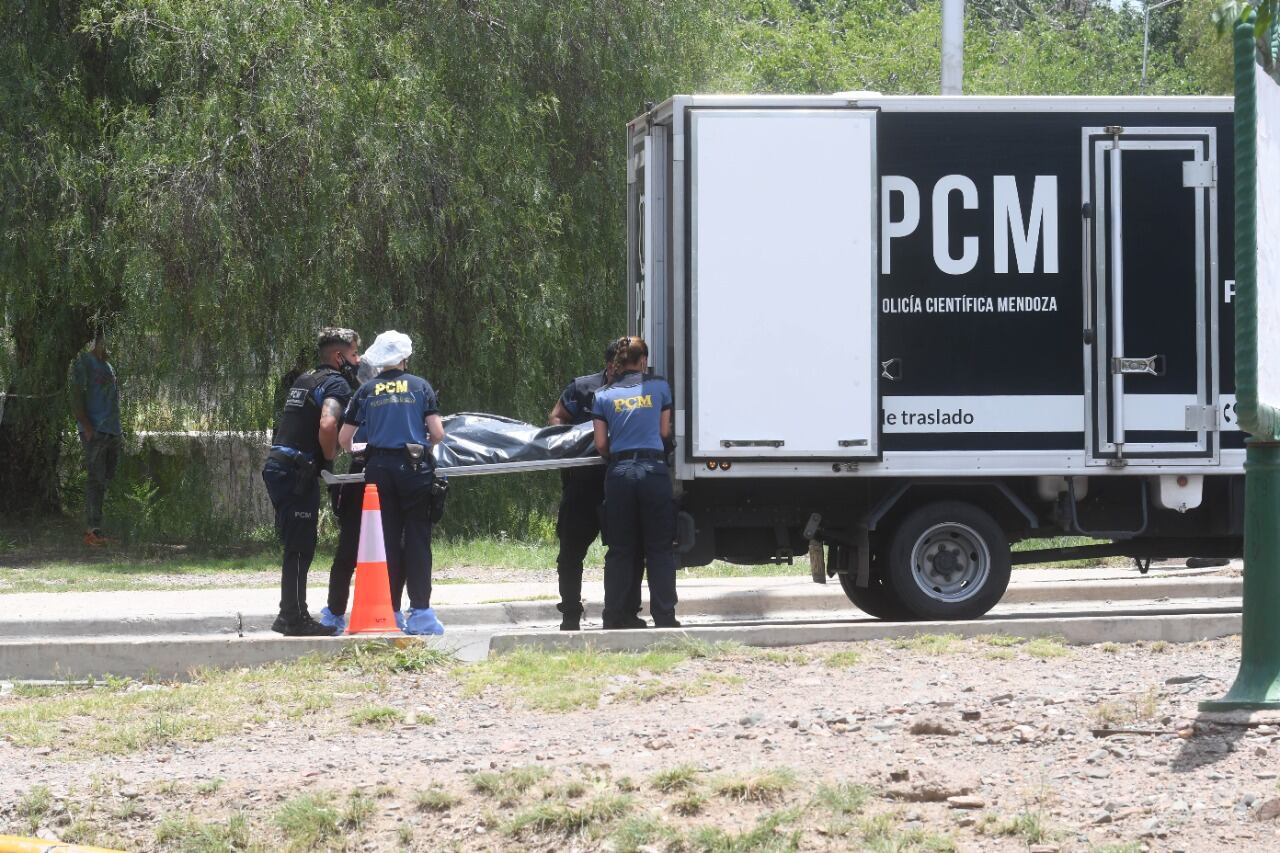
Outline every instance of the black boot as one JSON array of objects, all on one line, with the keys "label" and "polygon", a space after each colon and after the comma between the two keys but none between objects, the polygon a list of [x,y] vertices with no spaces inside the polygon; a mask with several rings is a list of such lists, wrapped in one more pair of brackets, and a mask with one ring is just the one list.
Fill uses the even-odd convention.
[{"label": "black boot", "polygon": [[645,628],[649,627],[648,623],[643,619],[636,616],[629,616],[616,621],[611,619],[604,619],[603,624],[603,628],[610,630],[637,629]]},{"label": "black boot", "polygon": [[272,625],[271,630],[288,637],[331,637],[336,636],[336,628],[323,625],[312,618],[308,612],[304,610],[299,613],[286,613],[282,611],[276,618]]},{"label": "black boot", "polygon": [[584,606],[580,603],[573,605],[567,605],[562,603],[557,605],[557,609],[562,613],[562,620],[560,626],[560,631],[576,631],[581,630],[580,622],[584,612]]}]

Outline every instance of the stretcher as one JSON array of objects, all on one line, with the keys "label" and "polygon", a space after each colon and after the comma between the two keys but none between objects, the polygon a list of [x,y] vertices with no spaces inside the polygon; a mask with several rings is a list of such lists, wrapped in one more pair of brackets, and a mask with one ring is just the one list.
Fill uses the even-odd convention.
[{"label": "stretcher", "polygon": [[[461,413],[444,418],[445,440],[433,448],[437,475],[458,477],[554,470],[602,465],[605,461],[595,452],[592,424],[538,427],[521,421],[490,414]],[[365,482],[363,473],[339,474],[322,471],[322,479],[328,485]]]}]

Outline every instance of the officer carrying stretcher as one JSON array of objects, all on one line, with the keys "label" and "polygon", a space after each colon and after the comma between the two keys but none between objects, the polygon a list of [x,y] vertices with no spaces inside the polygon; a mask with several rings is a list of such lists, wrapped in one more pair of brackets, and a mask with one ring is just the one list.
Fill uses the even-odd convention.
[{"label": "officer carrying stretcher", "polygon": [[617,342],[612,383],[596,391],[593,399],[594,439],[598,452],[608,460],[605,487],[606,528],[608,540],[605,567],[605,600],[602,619],[604,628],[631,628],[631,591],[642,564],[647,568],[651,612],[656,627],[681,627],[676,618],[675,506],[665,454],[672,439],[673,393],[664,378],[647,376],[649,350],[643,338],[626,336]]},{"label": "officer carrying stretcher", "polygon": [[[431,448],[445,437],[435,392],[427,381],[404,370],[413,347],[409,336],[391,329],[379,335],[365,355],[382,372],[361,386],[350,399],[339,438],[342,447],[351,452],[356,431],[362,428],[367,439],[365,480],[378,488],[393,607],[397,622],[407,634],[442,634],[444,629],[430,605],[432,556],[431,547],[434,471]],[[407,583],[410,606],[407,616],[401,617],[401,601]]]},{"label": "officer carrying stretcher", "polygon": [[297,378],[289,389],[273,437],[272,446],[261,474],[276,514],[276,527],[284,548],[281,577],[280,611],[271,629],[287,636],[333,636],[336,628],[314,621],[307,609],[307,574],[316,549],[320,493],[318,478],[321,470],[330,470],[338,449],[338,434],[343,411],[351,396],[359,359],[360,338],[352,329],[326,328],[320,331],[317,346],[320,365]]}]

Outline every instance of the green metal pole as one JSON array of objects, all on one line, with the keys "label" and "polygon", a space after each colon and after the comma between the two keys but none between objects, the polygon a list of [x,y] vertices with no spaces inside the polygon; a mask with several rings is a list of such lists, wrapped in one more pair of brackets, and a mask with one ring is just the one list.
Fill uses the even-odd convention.
[{"label": "green metal pole", "polygon": [[1199,703],[1201,711],[1280,710],[1280,559],[1280,526],[1275,521],[1280,518],[1280,443],[1249,440],[1246,453],[1245,539],[1242,642],[1241,663],[1235,682],[1223,699]]},{"label": "green metal pole", "polygon": [[1243,601],[1241,664],[1234,684],[1222,699],[1200,703],[1201,711],[1280,710],[1280,523],[1280,442],[1275,441],[1274,409],[1260,405],[1257,395],[1257,348],[1256,117],[1254,16],[1252,12],[1235,26],[1235,129],[1236,251],[1237,299],[1235,303],[1237,392],[1242,425],[1256,437],[1247,442],[1245,471],[1246,481],[1244,547],[1245,567]]}]

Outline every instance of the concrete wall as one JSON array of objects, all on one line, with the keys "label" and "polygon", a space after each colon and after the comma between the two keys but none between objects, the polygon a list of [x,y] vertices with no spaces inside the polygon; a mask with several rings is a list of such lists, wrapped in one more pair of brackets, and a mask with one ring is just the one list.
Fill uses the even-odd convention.
[{"label": "concrete wall", "polygon": [[260,475],[269,447],[270,434],[266,432],[145,432],[128,435],[125,453],[130,467],[137,465],[138,471],[157,485],[163,494],[182,488],[203,488],[208,490],[212,512],[216,517],[232,521],[238,528],[245,529],[273,523],[273,512]]}]

